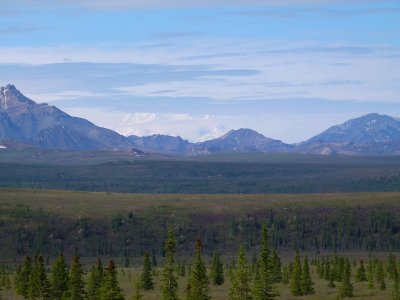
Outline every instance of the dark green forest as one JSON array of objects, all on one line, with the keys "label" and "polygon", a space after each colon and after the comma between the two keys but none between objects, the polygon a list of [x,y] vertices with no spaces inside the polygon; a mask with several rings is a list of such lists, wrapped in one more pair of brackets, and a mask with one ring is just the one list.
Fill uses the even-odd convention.
[{"label": "dark green forest", "polygon": [[257,156],[235,155],[224,157],[216,156],[193,158],[184,160],[166,159],[159,160],[139,159],[128,161],[119,161],[87,165],[80,163],[74,164],[48,165],[44,163],[39,165],[29,164],[14,164],[0,163],[0,187],[63,189],[83,191],[96,191],[134,193],[209,194],[309,193],[352,192],[377,192],[400,191],[400,161],[393,157],[358,157],[353,159],[348,157],[329,157],[301,155],[263,155]]},{"label": "dark green forest", "polygon": [[5,295],[13,299],[114,300],[133,299],[131,300],[159,298],[163,300],[180,299],[196,300],[215,299],[244,300],[262,299],[266,300],[299,298],[304,299],[345,299],[355,297],[366,299],[385,299],[398,300],[400,296],[399,267],[396,255],[389,253],[380,256],[372,255],[362,258],[338,255],[314,255],[310,257],[297,249],[292,255],[282,258],[277,250],[271,248],[267,226],[263,223],[257,243],[258,253],[254,253],[251,258],[242,243],[234,257],[226,259],[224,252],[214,251],[210,263],[205,260],[202,240],[198,239],[193,243],[193,255],[186,260],[176,252],[178,239],[176,227],[170,224],[163,243],[163,258],[159,260],[147,251],[143,253],[142,263],[136,268],[126,266],[118,267],[112,258],[105,265],[100,258],[92,265],[83,265],[78,251],[73,255],[70,264],[62,252],[52,260],[46,260],[39,252],[34,256],[27,255],[20,264],[3,264],[0,269],[0,299]]},{"label": "dark green forest", "polygon": [[40,253],[46,256],[53,257],[61,252],[71,255],[77,251],[84,257],[106,256],[128,258],[141,257],[146,249],[152,249],[154,256],[162,256],[162,244],[166,231],[167,224],[174,224],[177,231],[177,251],[187,255],[193,252],[189,242],[198,238],[202,239],[204,254],[211,255],[214,250],[232,254],[236,252],[239,244],[243,244],[247,251],[256,251],[256,246],[260,236],[261,224],[267,224],[270,231],[270,244],[274,249],[289,251],[297,249],[314,253],[360,251],[400,251],[400,209],[399,194],[332,194],[279,196],[269,195],[240,196],[228,195],[157,195],[133,195],[102,193],[83,193],[60,191],[32,190],[1,190],[0,195],[0,218],[1,258],[8,259],[23,257],[30,253]]}]

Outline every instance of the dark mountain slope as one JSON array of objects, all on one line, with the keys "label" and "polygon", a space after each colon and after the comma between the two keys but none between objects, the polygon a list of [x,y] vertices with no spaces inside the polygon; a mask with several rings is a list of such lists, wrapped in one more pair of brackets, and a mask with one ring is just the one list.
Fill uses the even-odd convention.
[{"label": "dark mountain slope", "polygon": [[111,130],[99,127],[84,119],[73,117],[53,106],[45,104],[38,104],[26,97],[12,85],[8,85],[0,88],[0,139],[16,140],[39,147],[54,149],[73,150],[88,150],[114,148],[126,148],[131,145],[128,139]]}]

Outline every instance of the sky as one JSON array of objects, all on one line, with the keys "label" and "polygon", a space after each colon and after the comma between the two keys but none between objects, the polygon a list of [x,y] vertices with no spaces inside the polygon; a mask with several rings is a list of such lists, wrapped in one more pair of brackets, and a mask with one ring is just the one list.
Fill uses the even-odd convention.
[{"label": "sky", "polygon": [[331,126],[362,115],[375,112],[400,118],[400,1],[344,0],[123,0],[0,0],[0,86],[12,83],[24,94],[37,102],[54,105],[72,115],[85,118],[100,126],[115,130],[124,135],[143,135],[160,134],[179,135],[191,141],[200,141],[217,137],[232,129],[251,128],[269,137],[291,143],[301,142],[317,134]]}]

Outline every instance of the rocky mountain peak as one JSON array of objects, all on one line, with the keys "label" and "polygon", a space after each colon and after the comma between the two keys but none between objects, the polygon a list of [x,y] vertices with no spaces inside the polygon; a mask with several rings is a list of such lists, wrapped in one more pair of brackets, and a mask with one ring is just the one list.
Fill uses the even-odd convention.
[{"label": "rocky mountain peak", "polygon": [[23,105],[29,104],[33,104],[34,102],[23,95],[15,86],[11,84],[7,84],[6,86],[0,87],[0,109],[4,111],[6,111],[12,108]]},{"label": "rocky mountain peak", "polygon": [[255,138],[253,137],[261,138],[265,138],[262,134],[258,133],[258,132],[251,129],[243,128],[242,128],[235,130],[231,130],[222,136],[221,135],[220,139],[239,138],[243,137],[250,138]]}]

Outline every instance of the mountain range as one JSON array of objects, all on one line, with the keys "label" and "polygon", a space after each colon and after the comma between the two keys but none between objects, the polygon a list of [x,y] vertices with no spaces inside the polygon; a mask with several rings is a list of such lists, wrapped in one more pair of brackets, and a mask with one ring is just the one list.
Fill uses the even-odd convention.
[{"label": "mountain range", "polygon": [[400,119],[374,113],[350,120],[340,125],[334,126],[304,142],[297,144],[287,144],[279,140],[270,139],[252,129],[245,129],[231,130],[221,137],[203,142],[192,143],[179,137],[163,135],[153,135],[144,137],[134,136],[125,137],[109,129],[102,128],[84,119],[71,116],[54,106],[46,104],[39,104],[26,97],[12,84],[0,88],[0,150],[13,143],[30,145],[38,148],[76,151],[112,149],[132,150],[147,153],[156,153],[179,156],[190,156],[220,153],[251,153],[255,152],[270,153],[304,153],[332,155],[336,154],[353,155],[400,155]]}]

